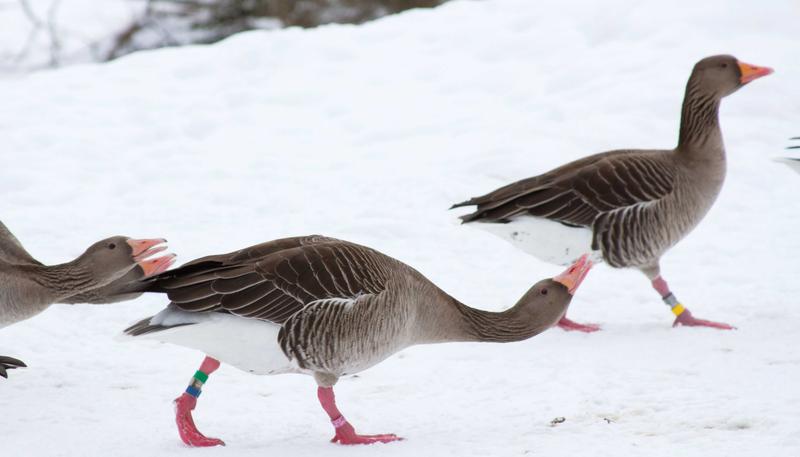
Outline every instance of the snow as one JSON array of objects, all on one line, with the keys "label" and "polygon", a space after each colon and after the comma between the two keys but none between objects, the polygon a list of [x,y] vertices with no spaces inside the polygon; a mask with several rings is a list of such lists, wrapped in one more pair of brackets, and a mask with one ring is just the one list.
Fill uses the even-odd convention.
[{"label": "snow", "polygon": [[797,4],[789,0],[765,2],[681,1],[652,4],[623,0],[584,2],[506,0],[477,2],[455,1],[433,10],[411,11],[363,25],[242,33],[218,44],[138,53],[108,64],[76,66],[1,81],[0,217],[37,258],[50,264],[74,258],[93,241],[114,234],[167,238],[182,262],[284,236],[318,233],[363,243],[411,264],[452,295],[475,306],[496,310],[510,306],[533,282],[560,272],[491,235],[457,225],[448,205],[588,154],[618,147],[671,147],[676,141],[679,110],[686,79],[694,62],[707,55],[728,52],[750,63],[775,67],[775,74],[749,85],[723,102],[721,119],[730,161],[727,180],[718,202],[700,226],[665,257],[662,270],[677,295],[697,316],[737,324],[735,332],[670,327],[672,317],[640,273],[599,266],[588,275],[569,311],[574,320],[602,323],[603,331],[589,335],[550,331],[522,343],[417,346],[337,385],[338,405],[362,433],[395,432],[407,441],[354,449],[328,443],[333,431],[316,399],[314,381],[307,376],[253,376],[224,365],[207,383],[194,418],[203,432],[226,439],[226,448],[189,450],[177,439],[171,405],[203,358],[199,352],[153,342],[118,343],[112,339],[127,325],[165,307],[157,295],[111,306],[55,306],[41,315],[0,331],[0,354],[19,357],[30,365],[0,382],[0,422],[5,456],[345,455],[630,455],[663,456],[800,455],[800,348],[797,268],[800,180],[788,167],[772,161],[798,132],[800,109]]}]

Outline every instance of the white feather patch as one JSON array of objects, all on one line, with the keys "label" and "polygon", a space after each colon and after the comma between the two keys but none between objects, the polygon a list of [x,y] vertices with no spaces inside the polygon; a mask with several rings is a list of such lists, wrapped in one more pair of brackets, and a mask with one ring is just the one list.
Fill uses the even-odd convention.
[{"label": "white feather patch", "polygon": [[572,227],[547,219],[530,216],[520,216],[507,223],[474,222],[467,224],[487,231],[506,240],[516,247],[543,261],[554,264],[566,266],[571,264],[583,254],[590,254],[590,260],[596,263],[602,261],[602,253],[591,250],[592,234],[591,229],[584,227]]},{"label": "white feather patch", "polygon": [[278,344],[277,338],[281,325],[266,321],[246,318],[224,313],[211,312],[205,313],[194,313],[183,311],[171,305],[151,318],[150,323],[154,325],[179,326],[134,337],[136,339],[147,339],[159,341],[199,350],[212,357],[247,372],[264,375],[296,372]]}]

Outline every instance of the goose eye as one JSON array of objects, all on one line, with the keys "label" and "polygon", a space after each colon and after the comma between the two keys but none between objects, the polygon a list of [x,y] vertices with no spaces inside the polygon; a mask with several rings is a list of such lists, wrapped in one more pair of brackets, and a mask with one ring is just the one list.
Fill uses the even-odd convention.
[{"label": "goose eye", "polygon": [[541,289],[540,290],[540,295],[547,295],[548,293],[548,289],[544,288],[543,288]]},{"label": "goose eye", "polygon": [[723,68],[727,68],[728,66],[728,64],[726,63],[722,63],[721,66]]},{"label": "goose eye", "polygon": [[108,246],[108,248],[112,250],[116,248],[116,244],[114,243],[110,243]]}]

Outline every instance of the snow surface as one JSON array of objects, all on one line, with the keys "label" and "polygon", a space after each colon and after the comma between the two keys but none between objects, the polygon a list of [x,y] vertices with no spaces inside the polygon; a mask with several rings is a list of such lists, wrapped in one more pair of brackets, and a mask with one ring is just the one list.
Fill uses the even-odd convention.
[{"label": "snow surface", "polygon": [[31,365],[0,381],[0,425],[3,456],[144,456],[499,455],[800,456],[800,344],[797,270],[800,178],[787,167],[771,161],[800,130],[799,5],[794,1],[730,2],[583,2],[507,0],[478,2],[456,1],[434,10],[412,11],[364,25],[244,33],[215,45],[139,53],[109,64],[78,66],[1,82],[0,216],[39,260],[55,263],[73,258],[94,240],[114,234],[166,237],[183,261],[289,235],[320,233],[366,244],[410,263],[451,294],[477,306],[498,311],[513,303],[533,282],[559,272],[487,233],[456,225],[450,204],[588,154],[617,147],[671,147],[675,142],[683,87],[695,60],[724,51],[752,63],[776,67],[776,74],[755,82],[724,101],[721,116],[731,165],[721,197],[704,222],[663,260],[663,271],[676,293],[696,315],[737,324],[735,332],[670,327],[671,316],[640,273],[599,266],[588,276],[569,312],[575,320],[603,323],[604,331],[589,335],[552,331],[517,344],[454,344],[414,347],[337,386],[339,406],[363,433],[396,432],[407,441],[352,449],[328,443],[333,431],[316,399],[313,379],[303,376],[257,377],[224,366],[209,380],[195,416],[201,431],[227,440],[227,448],[189,450],[177,440],[171,405],[201,361],[202,353],[152,342],[118,344],[112,339],[126,324],[162,309],[166,301],[156,295],[113,306],[56,306],[35,318],[0,331],[0,354],[17,356]]}]

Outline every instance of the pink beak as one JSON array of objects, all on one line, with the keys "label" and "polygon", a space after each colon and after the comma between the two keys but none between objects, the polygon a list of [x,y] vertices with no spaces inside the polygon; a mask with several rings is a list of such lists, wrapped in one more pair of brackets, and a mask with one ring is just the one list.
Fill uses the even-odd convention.
[{"label": "pink beak", "polygon": [[588,254],[585,254],[576,261],[564,272],[554,277],[553,280],[562,284],[566,287],[571,295],[575,292],[591,268],[593,264],[588,258]]},{"label": "pink beak", "polygon": [[167,249],[163,243],[167,243],[165,239],[128,239],[127,242],[131,248],[133,260],[142,268],[145,278],[162,272],[166,270],[174,263],[175,255],[171,254],[150,259],[148,259],[154,255]]},{"label": "pink beak", "polygon": [[166,246],[157,246],[167,242],[165,239],[128,239],[127,242],[131,248],[134,260],[141,260],[154,254],[162,251],[166,249]]},{"label": "pink beak", "polygon": [[176,255],[171,253],[169,254],[149,260],[141,260],[136,263],[142,268],[145,277],[149,277],[166,271],[174,262]]}]

